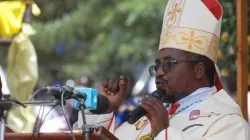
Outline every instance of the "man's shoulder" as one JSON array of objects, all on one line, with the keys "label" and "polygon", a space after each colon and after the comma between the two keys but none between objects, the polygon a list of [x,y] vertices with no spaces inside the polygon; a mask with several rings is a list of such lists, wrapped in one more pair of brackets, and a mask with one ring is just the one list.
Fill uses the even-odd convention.
[{"label": "man's shoulder", "polygon": [[[210,96],[205,99],[191,110],[188,112],[181,115],[180,116],[188,118],[188,122],[192,123],[197,122],[195,123],[199,123],[201,122],[209,126],[210,124],[223,117],[228,115],[230,116],[228,117],[237,115],[235,116],[242,118],[242,113],[239,107],[235,101],[229,96],[225,90],[220,90],[220,91],[215,93],[211,96]],[[173,120],[177,120],[178,116],[176,119]]]},{"label": "man's shoulder", "polygon": [[229,96],[225,90],[221,90],[206,98],[191,110],[188,112],[181,114],[177,115],[171,119],[170,123],[171,124],[169,125],[178,130],[182,130],[184,132],[193,136],[194,137],[201,137],[209,133],[211,134],[212,132],[217,133],[218,129],[213,129],[219,126],[221,130],[224,129],[226,130],[227,128],[234,129],[234,128],[236,124],[242,129],[246,129],[246,131],[250,131],[248,130],[249,128],[247,122],[243,119],[241,111],[239,107],[235,101]]},{"label": "man's shoulder", "polygon": [[225,114],[223,115],[230,114],[237,114],[241,116],[242,116],[242,113],[239,106],[229,95],[224,89],[221,90],[215,93],[211,96],[205,99],[201,104],[196,107],[199,109],[205,111],[215,112],[219,112],[221,114]]}]

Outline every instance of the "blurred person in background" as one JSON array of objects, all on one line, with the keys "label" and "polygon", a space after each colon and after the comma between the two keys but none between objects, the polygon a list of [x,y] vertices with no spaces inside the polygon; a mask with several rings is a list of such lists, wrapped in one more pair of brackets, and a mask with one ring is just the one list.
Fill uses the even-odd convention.
[{"label": "blurred person in background", "polygon": [[[138,101],[143,98],[139,96],[134,96],[136,97],[132,97],[126,100],[122,103],[123,104],[119,106],[115,113],[115,129],[119,127],[122,124],[127,121],[128,114],[138,107],[139,106],[139,102]],[[145,95],[149,93],[143,93],[140,95]]]},{"label": "blurred person in background", "polygon": [[82,76],[78,78],[75,80],[75,87],[74,85],[75,89],[77,87],[92,87],[94,80],[89,76]]},{"label": "blurred person in background", "polygon": [[[60,114],[61,110],[61,106],[57,106],[53,109],[52,110],[52,106],[34,106],[34,111],[37,116],[37,121],[34,127],[39,128],[40,128],[40,132],[58,132],[67,130],[67,128],[68,128],[64,117]],[[33,100],[38,101],[46,101],[44,100],[50,101],[54,99],[54,98],[55,97],[50,94],[43,91],[39,91],[41,92],[37,93]],[[47,118],[44,118],[46,114],[49,114],[45,117]],[[38,90],[38,88],[35,89]],[[58,125],[55,125],[56,124]]]},{"label": "blurred person in background", "polygon": [[[38,116],[36,125],[34,126],[40,128],[40,132],[58,132],[65,131],[69,130],[66,122],[64,117],[62,113],[61,106],[56,106],[56,107],[52,109],[52,106],[35,106],[34,109],[35,114]],[[51,86],[64,86],[65,84],[63,78],[61,78],[61,76],[63,72],[60,67],[56,66],[52,66],[51,68],[50,66],[49,74],[51,78],[51,79],[48,85]],[[40,91],[42,92],[37,93],[33,100],[35,100],[39,101],[50,100],[50,101],[54,99],[54,98],[55,97],[48,93],[45,93],[44,91]],[[71,105],[67,103],[66,102],[65,108],[69,108],[67,106]],[[36,90],[40,89],[38,87],[37,85]],[[47,118],[44,118],[47,113],[50,113],[45,117]],[[43,124],[40,123],[44,120]]]},{"label": "blurred person in background", "polygon": [[60,67],[56,66],[55,66],[50,69],[51,83],[48,85],[55,86],[61,86],[65,85],[64,80],[61,75],[63,75],[63,72]]}]

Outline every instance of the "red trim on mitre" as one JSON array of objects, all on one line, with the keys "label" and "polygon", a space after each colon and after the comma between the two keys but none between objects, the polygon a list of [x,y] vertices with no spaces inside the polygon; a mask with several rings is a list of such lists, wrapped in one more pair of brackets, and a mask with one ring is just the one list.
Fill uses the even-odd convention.
[{"label": "red trim on mitre", "polygon": [[[221,4],[216,0],[204,0],[203,2],[206,7],[207,7],[217,20],[221,19],[223,12],[223,10]],[[223,86],[218,74],[217,70],[215,76],[215,85],[217,89],[218,92],[220,90],[223,89]]]},{"label": "red trim on mitre", "polygon": [[216,71],[215,78],[215,85],[217,89],[217,91],[221,91],[219,90],[223,89],[223,86],[221,81],[217,72]]},{"label": "red trim on mitre", "polygon": [[222,12],[223,12],[221,4],[216,0],[204,0],[203,2],[205,6],[206,4],[206,6],[211,12],[213,14],[218,21],[222,16]]}]

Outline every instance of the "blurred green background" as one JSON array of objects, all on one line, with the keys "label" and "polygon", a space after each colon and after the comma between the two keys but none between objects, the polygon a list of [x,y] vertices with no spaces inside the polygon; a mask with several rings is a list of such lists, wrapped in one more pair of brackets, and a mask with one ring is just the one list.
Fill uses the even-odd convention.
[{"label": "blurred green background", "polygon": [[[37,52],[39,68],[39,78],[38,85],[42,86],[47,85],[56,78],[63,81],[69,78],[76,78],[86,74],[97,80],[101,80],[105,77],[115,75],[122,73],[133,73],[135,77],[139,75],[152,58],[156,57],[158,48],[163,16],[167,0],[36,0],[37,5],[41,8],[41,15],[37,17],[32,16],[32,25],[37,32],[37,34],[31,37]],[[230,79],[235,80],[236,63],[235,61],[237,49],[236,42],[236,0],[224,0],[220,1],[224,10],[223,24],[222,22],[221,40],[218,63],[220,69],[225,80]],[[0,47],[0,64],[6,67],[7,47]],[[250,44],[250,37],[247,42]]]}]

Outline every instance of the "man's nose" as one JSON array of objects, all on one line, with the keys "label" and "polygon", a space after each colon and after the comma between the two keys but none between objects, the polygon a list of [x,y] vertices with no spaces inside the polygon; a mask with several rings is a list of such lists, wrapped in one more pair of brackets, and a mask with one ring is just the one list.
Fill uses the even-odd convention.
[{"label": "man's nose", "polygon": [[156,72],[156,77],[161,77],[165,75],[165,73],[162,68],[159,67]]}]

